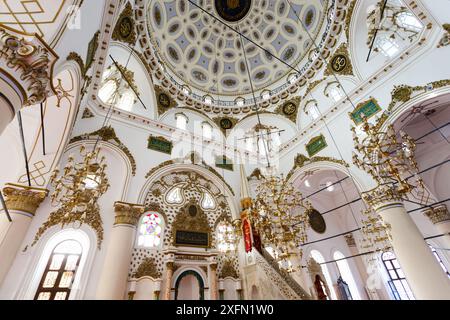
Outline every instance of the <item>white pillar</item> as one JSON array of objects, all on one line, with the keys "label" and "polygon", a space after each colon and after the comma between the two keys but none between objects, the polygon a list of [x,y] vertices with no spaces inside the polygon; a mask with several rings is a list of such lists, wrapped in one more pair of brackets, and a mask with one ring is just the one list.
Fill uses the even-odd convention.
[{"label": "white pillar", "polygon": [[441,239],[446,249],[450,249],[450,213],[445,205],[440,205],[440,206],[430,209],[425,210],[424,213],[431,221],[435,226],[439,234],[446,234]]},{"label": "white pillar", "polygon": [[144,206],[131,204],[120,202],[116,202],[114,206],[116,214],[115,221],[107,248],[104,264],[100,277],[97,289],[96,298],[102,300],[124,300],[126,295],[128,274],[132,253],[135,236],[136,226],[140,217],[144,211]]},{"label": "white pillar", "polygon": [[210,300],[218,300],[218,288],[217,269],[217,262],[215,262],[215,258],[210,265],[209,263],[209,267],[210,287]]},{"label": "white pillar", "polygon": [[0,218],[0,284],[2,283],[10,268],[13,263],[17,253],[19,251],[30,224],[39,206],[48,194],[48,190],[12,184],[7,184],[3,191],[7,208],[13,222],[9,221],[4,210],[1,211]]},{"label": "white pillar", "polygon": [[422,300],[441,299],[450,299],[450,281],[447,276],[443,271],[424,239],[421,233],[412,219],[407,212],[401,200],[401,196],[396,194],[395,190],[384,187],[379,187],[362,195],[365,199],[391,228],[392,244],[395,254],[416,299]]}]

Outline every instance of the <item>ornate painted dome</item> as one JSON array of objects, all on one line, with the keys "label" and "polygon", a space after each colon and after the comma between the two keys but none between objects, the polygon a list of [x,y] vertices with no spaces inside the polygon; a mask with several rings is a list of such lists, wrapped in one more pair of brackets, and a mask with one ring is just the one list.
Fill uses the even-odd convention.
[{"label": "ornate painted dome", "polygon": [[167,73],[171,76],[172,80],[180,85],[186,85],[199,96],[210,95],[215,99],[232,102],[238,96],[250,98],[251,89],[242,46],[243,41],[253,84],[258,96],[266,89],[279,91],[286,83],[293,70],[245,38],[241,39],[239,35],[227,26],[240,30],[244,36],[299,70],[307,63],[306,57],[313,46],[309,36],[298,20],[297,13],[315,40],[320,36],[325,28],[325,15],[328,0],[291,0],[295,13],[286,0],[194,0],[199,6],[222,21],[222,23],[186,0],[154,0],[148,6],[147,19],[148,31],[157,55],[165,64]]}]

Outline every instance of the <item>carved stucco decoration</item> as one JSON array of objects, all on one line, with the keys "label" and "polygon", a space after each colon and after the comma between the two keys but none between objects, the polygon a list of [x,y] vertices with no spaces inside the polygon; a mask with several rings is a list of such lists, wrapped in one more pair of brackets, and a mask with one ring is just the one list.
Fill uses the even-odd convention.
[{"label": "carved stucco decoration", "polygon": [[154,86],[154,87],[156,98],[158,109],[158,115],[160,116],[171,109],[177,107],[177,104],[173,98],[172,98],[170,93],[169,93],[161,87],[157,85]]},{"label": "carved stucco decoration", "polygon": [[80,141],[91,140],[95,140],[99,138],[103,141],[111,143],[115,145],[121,149],[126,155],[129,159],[132,167],[132,175],[134,176],[136,173],[136,162],[133,156],[129,150],[121,141],[117,136],[113,127],[107,126],[91,133],[88,133],[72,138],[69,143],[72,143]]},{"label": "carved stucco decoration", "polygon": [[[197,204],[196,199],[192,199],[181,209],[176,217],[172,227],[172,236],[175,240],[177,230],[186,231],[196,232],[203,233],[207,233],[209,238],[208,244],[211,246],[211,229],[209,225],[207,217],[204,211]],[[191,205],[196,207],[196,213],[197,214],[193,215],[190,209]]]},{"label": "carved stucco decoration", "polygon": [[294,161],[294,165],[293,167],[288,174],[286,179],[288,180],[292,177],[296,170],[305,166],[312,163],[319,162],[330,162],[342,165],[349,168],[349,164],[343,160],[336,159],[331,157],[313,157],[309,158],[306,156],[302,154],[298,154],[295,159]]},{"label": "carved stucco decoration", "polygon": [[298,97],[284,103],[278,107],[276,108],[274,112],[283,116],[295,123],[297,122],[297,116],[301,99]]},{"label": "carved stucco decoration", "polygon": [[136,271],[133,275],[133,278],[139,279],[140,278],[148,276],[148,277],[152,277],[153,279],[157,279],[161,278],[161,272],[159,272],[155,262],[155,259],[148,257],[143,260],[143,261],[139,266]]},{"label": "carved stucco decoration", "polygon": [[445,24],[444,23],[443,28],[445,31],[445,32],[439,43],[437,47],[440,48],[450,45],[450,24]]},{"label": "carved stucco decoration", "polygon": [[24,100],[24,106],[31,106],[43,102],[49,96],[56,93],[53,87],[52,78],[53,80],[53,67],[58,58],[57,54],[45,43],[43,39],[36,35],[30,35],[23,33],[19,33],[1,24],[0,25],[0,67],[20,86]]},{"label": "carved stucco decoration", "polygon": [[450,221],[450,214],[446,205],[442,205],[437,207],[428,209],[423,212],[431,221],[433,224],[437,224],[442,222],[446,222]]},{"label": "carved stucco decoration", "polygon": [[44,233],[51,227],[59,225],[63,228],[67,225],[80,226],[85,224],[91,227],[97,233],[97,245],[100,250],[103,239],[103,224],[98,203],[93,199],[97,199],[93,195],[94,190],[86,189],[84,192],[83,199],[91,199],[86,202],[78,203],[73,202],[69,203],[65,206],[59,208],[51,213],[46,222],[43,223],[36,233],[32,246],[34,246]]},{"label": "carved stucco decoration", "polygon": [[450,86],[450,79],[445,79],[443,80],[435,81],[423,86],[415,86],[403,85],[395,86],[391,94],[392,100],[387,109],[391,113],[397,105],[405,103],[409,101],[416,96],[422,93],[440,88],[447,86]]},{"label": "carved stucco decoration", "polygon": [[326,69],[324,73],[325,76],[329,76],[333,74],[345,75],[354,76],[353,68],[348,48],[346,43],[343,43],[335,52],[330,59]]},{"label": "carved stucco decoration", "polygon": [[41,204],[48,194],[48,190],[44,189],[18,185],[14,184],[7,184],[3,190],[5,198],[6,205],[9,210],[15,210],[28,213],[34,215],[36,211],[40,204]]},{"label": "carved stucco decoration", "polygon": [[216,117],[212,119],[219,127],[224,134],[225,135],[227,135],[229,131],[233,129],[239,121],[238,119],[231,117]]},{"label": "carved stucco decoration", "polygon": [[145,207],[138,205],[122,202],[117,202],[114,204],[115,214],[116,212],[114,225],[123,224],[127,224],[133,226],[137,226],[139,219],[145,211]]},{"label": "carved stucco decoration", "polygon": [[90,109],[86,107],[83,112],[82,117],[82,119],[87,119],[95,117],[93,113]]},{"label": "carved stucco decoration", "polygon": [[219,277],[219,278],[223,279],[227,277],[230,277],[235,279],[239,279],[239,274],[235,269],[233,261],[229,260],[225,260],[223,264],[221,270]]},{"label": "carved stucco decoration", "polygon": [[251,174],[248,178],[248,180],[257,179],[255,180],[260,180],[264,178],[264,176],[259,168],[256,168]]},{"label": "carved stucco decoration", "polygon": [[112,40],[119,41],[133,45],[135,44],[137,36],[135,22],[133,16],[133,10],[132,5],[128,2],[119,17],[116,25],[113,31]]}]

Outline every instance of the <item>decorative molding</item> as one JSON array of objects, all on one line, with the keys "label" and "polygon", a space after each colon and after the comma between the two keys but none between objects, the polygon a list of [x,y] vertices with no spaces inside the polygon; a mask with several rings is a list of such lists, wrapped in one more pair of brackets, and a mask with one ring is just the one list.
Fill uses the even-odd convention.
[{"label": "decorative molding", "polygon": [[23,212],[28,213],[34,216],[38,207],[44,200],[48,194],[49,191],[46,189],[37,188],[7,183],[3,189],[3,193],[5,197],[5,202],[8,210],[14,210]]},{"label": "decorative molding", "polygon": [[83,60],[80,55],[76,52],[70,52],[66,59],[68,61],[75,61],[78,65],[82,74],[85,75],[85,65]]},{"label": "decorative molding", "polygon": [[[205,213],[197,203],[196,199],[192,199],[181,209],[175,218],[172,228],[172,235],[175,240],[178,232],[186,232],[198,234],[206,234],[208,239],[207,244],[204,245],[202,244],[198,246],[210,248],[211,242],[211,229],[207,217]],[[196,245],[180,244],[179,245],[195,246]],[[177,245],[176,241],[174,245]]]},{"label": "decorative molding", "polygon": [[356,243],[354,237],[352,233],[344,235],[345,240],[348,246],[351,247],[355,247],[356,245]]},{"label": "decorative molding", "polygon": [[136,271],[133,275],[133,278],[139,279],[140,278],[148,276],[148,277],[152,277],[153,279],[157,279],[161,278],[162,274],[158,270],[157,266],[156,265],[155,259],[148,257],[146,257],[139,266]]},{"label": "decorative molding", "polygon": [[443,28],[445,31],[445,32],[439,43],[437,47],[440,48],[450,45],[450,24],[445,24],[444,23]]},{"label": "decorative molding", "polygon": [[432,82],[424,86],[415,86],[413,87],[408,85],[404,85],[394,86],[392,93],[391,91],[391,96],[392,100],[388,107],[388,112],[391,112],[400,104],[406,103],[419,94],[423,93],[444,87],[450,86],[450,79],[443,79],[445,80],[440,80]]},{"label": "decorative molding", "polygon": [[20,33],[1,24],[0,25],[0,69],[9,70],[10,74],[7,73],[19,88],[24,99],[23,106],[31,106],[45,101],[48,96],[52,94],[57,94],[53,86],[53,68],[59,57],[38,35],[32,35],[24,33]]},{"label": "decorative molding", "polygon": [[133,17],[133,10],[132,5],[128,2],[119,17],[116,25],[113,31],[112,36],[112,40],[119,41],[133,45],[136,43],[137,35],[136,28],[136,24]]},{"label": "decorative molding", "polygon": [[397,191],[397,190],[388,185],[380,185],[375,188],[369,191],[362,193],[362,197],[364,201],[376,211],[384,208],[389,205],[394,204],[403,203],[402,196]]},{"label": "decorative molding", "polygon": [[227,260],[229,259],[225,260],[222,266],[219,278],[223,279],[229,277],[236,279],[238,279],[240,278],[239,274],[234,266],[234,264],[232,260]]},{"label": "decorative molding", "polygon": [[286,179],[289,180],[293,175],[296,170],[312,163],[319,162],[330,162],[342,165],[342,166],[347,167],[347,168],[351,166],[346,162],[344,160],[340,160],[330,157],[315,157],[309,158],[302,154],[298,154],[295,158],[294,161],[294,165],[293,167],[288,174]]},{"label": "decorative molding", "polygon": [[94,35],[90,42],[89,41],[86,57],[85,69],[82,71],[86,74],[89,69],[90,69],[92,65],[95,60],[95,56],[99,46],[99,41],[100,31],[97,31]]},{"label": "decorative molding", "polygon": [[91,110],[87,107],[86,107],[83,112],[82,117],[82,119],[85,119],[94,118],[95,116]]},{"label": "decorative molding", "polygon": [[310,157],[314,156],[315,155],[327,147],[328,146],[325,138],[322,134],[318,136],[313,138],[309,141],[305,147]]},{"label": "decorative molding", "polygon": [[450,214],[446,205],[440,205],[440,206],[432,208],[426,209],[423,213],[430,219],[433,224],[436,224],[444,222],[450,222]]},{"label": "decorative molding", "polygon": [[136,204],[132,204],[118,201],[114,203],[115,215],[115,220],[114,225],[125,224],[135,226],[137,226],[139,220],[145,210],[144,206]]},{"label": "decorative molding", "polygon": [[132,175],[134,176],[136,173],[136,162],[133,156],[129,150],[121,141],[117,136],[113,127],[107,126],[91,133],[88,133],[72,138],[69,143],[74,143],[80,141],[95,140],[99,137],[103,141],[111,143],[116,146],[124,152],[129,159],[132,167]]}]

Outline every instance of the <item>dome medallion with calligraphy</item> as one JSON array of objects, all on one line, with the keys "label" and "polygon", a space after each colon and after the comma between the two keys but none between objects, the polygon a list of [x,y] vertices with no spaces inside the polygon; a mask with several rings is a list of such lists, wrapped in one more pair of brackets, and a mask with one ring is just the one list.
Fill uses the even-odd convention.
[{"label": "dome medallion with calligraphy", "polygon": [[[201,97],[208,95],[212,96],[213,102],[217,100],[233,102],[238,96],[248,99],[251,97],[251,88],[243,51],[244,46],[253,86],[258,96],[265,90],[280,92],[288,86],[288,78],[293,72],[291,66],[298,70],[306,68],[314,48],[311,36],[318,46],[326,34],[328,23],[325,12],[331,0],[290,0],[292,8],[286,0],[192,0],[195,5],[186,0],[154,0],[148,3],[147,21],[148,33],[155,55],[165,64],[166,78],[180,86],[188,86],[191,92]],[[234,30],[240,30],[245,37],[241,38]]]}]

